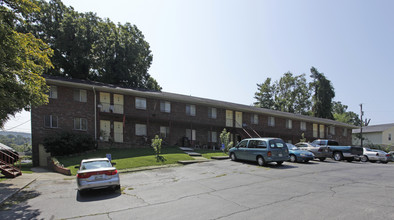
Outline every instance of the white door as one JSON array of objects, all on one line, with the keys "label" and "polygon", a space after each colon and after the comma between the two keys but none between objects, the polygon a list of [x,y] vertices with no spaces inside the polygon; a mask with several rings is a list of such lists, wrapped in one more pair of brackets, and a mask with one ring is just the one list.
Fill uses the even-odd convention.
[{"label": "white door", "polygon": [[100,120],[100,137],[101,137],[103,141],[108,141],[108,140],[110,136],[110,121],[104,120]]},{"label": "white door", "polygon": [[101,111],[104,112],[109,112],[110,110],[110,95],[109,93],[101,92],[100,93],[100,102],[102,106]]},{"label": "white door", "polygon": [[123,123],[121,122],[116,122],[115,120],[114,125],[114,141],[117,142],[123,142]]},{"label": "white door", "polygon": [[124,99],[123,95],[115,94],[114,95],[114,113],[123,114]]},{"label": "white door", "polygon": [[236,122],[235,127],[242,128],[242,112],[235,112],[235,116]]},{"label": "white door", "polygon": [[46,167],[47,165],[47,159],[50,155],[50,153],[47,153],[44,147],[44,145],[40,144],[39,145],[39,166],[41,166]]},{"label": "white door", "polygon": [[226,127],[233,127],[233,111],[229,110],[226,110]]}]

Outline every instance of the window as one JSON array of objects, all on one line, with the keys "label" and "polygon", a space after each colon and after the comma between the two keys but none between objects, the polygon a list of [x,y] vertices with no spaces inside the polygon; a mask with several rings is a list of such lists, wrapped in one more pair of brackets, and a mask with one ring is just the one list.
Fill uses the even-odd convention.
[{"label": "window", "polygon": [[258,115],[257,114],[253,114],[251,117],[251,124],[258,124]]},{"label": "window", "polygon": [[74,90],[74,101],[83,102],[87,102],[87,91],[85,90]]},{"label": "window", "polygon": [[215,108],[209,108],[208,113],[208,118],[215,119],[217,118],[217,109]]},{"label": "window", "polygon": [[306,122],[300,122],[300,130],[305,131],[306,131]]},{"label": "window", "polygon": [[292,129],[292,120],[288,119],[286,119],[286,128],[288,129]]},{"label": "window", "polygon": [[86,131],[87,129],[87,119],[83,118],[74,118],[74,129],[77,130],[81,130]]},{"label": "window", "polygon": [[248,140],[243,140],[239,143],[238,144],[237,146],[241,148],[246,148],[248,143]]},{"label": "window", "polygon": [[135,103],[136,109],[141,109],[146,110],[146,99],[144,98],[140,98],[136,97],[135,99]]},{"label": "window", "polygon": [[345,136],[346,138],[347,134],[347,128],[343,128],[343,136]]},{"label": "window", "polygon": [[58,126],[58,118],[57,116],[49,115],[45,115],[44,120],[44,126],[46,127],[53,128],[57,128]]},{"label": "window", "polygon": [[316,138],[318,137],[318,124],[313,124],[313,137]]},{"label": "window", "polygon": [[169,136],[169,131],[170,133],[169,128],[170,127],[160,126],[160,127],[160,136],[161,138],[165,138]]},{"label": "window", "polygon": [[113,97],[114,104],[113,106],[113,110],[112,108],[113,113],[122,114],[123,114],[124,110],[124,96],[120,94],[114,94]]},{"label": "window", "polygon": [[335,135],[335,127],[334,126],[331,126],[329,127],[330,135]]},{"label": "window", "polygon": [[110,112],[110,93],[100,92],[100,108],[101,112]]},{"label": "window", "polygon": [[49,98],[56,99],[57,99],[57,86],[50,86],[49,94]]},{"label": "window", "polygon": [[275,126],[275,118],[273,117],[268,117],[268,126],[273,127]]},{"label": "window", "polygon": [[171,106],[170,102],[166,101],[161,101],[160,104],[160,111],[163,112],[170,113],[171,111]]},{"label": "window", "polygon": [[217,132],[212,131],[208,131],[208,142],[217,143]]},{"label": "window", "polygon": [[325,126],[323,125],[319,125],[319,131],[320,135],[319,136],[320,138],[324,138],[325,136]]},{"label": "window", "polygon": [[136,132],[136,136],[146,136],[147,134],[147,126],[144,124],[136,124],[135,126]]},{"label": "window", "polygon": [[196,109],[195,105],[186,105],[186,114],[190,116],[195,116],[196,114]]},{"label": "window", "polygon": [[187,136],[188,140],[195,141],[196,139],[196,130],[192,129],[186,129],[186,138]]}]

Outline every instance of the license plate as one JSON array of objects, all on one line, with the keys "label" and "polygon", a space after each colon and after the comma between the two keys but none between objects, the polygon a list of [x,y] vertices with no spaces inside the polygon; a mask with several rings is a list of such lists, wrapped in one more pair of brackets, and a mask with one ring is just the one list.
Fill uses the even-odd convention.
[{"label": "license plate", "polygon": [[95,178],[95,180],[100,180],[104,179],[104,175],[96,175]]},{"label": "license plate", "polygon": [[279,153],[279,157],[282,157],[284,155],[280,154]]}]

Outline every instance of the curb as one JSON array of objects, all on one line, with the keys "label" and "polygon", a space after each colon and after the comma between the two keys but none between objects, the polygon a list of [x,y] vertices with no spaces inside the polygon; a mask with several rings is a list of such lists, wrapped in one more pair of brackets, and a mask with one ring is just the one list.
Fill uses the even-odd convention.
[{"label": "curb", "polygon": [[211,159],[218,160],[222,160],[229,159],[229,156],[212,156]]},{"label": "curb", "polygon": [[213,160],[206,159],[202,160],[201,159],[199,160],[189,160],[179,161],[177,162],[184,165],[196,163],[208,162]]},{"label": "curb", "polygon": [[179,164],[167,164],[169,165],[155,166],[144,167],[128,169],[118,170],[119,173],[127,173],[143,171],[149,170],[162,169],[162,168],[177,167],[181,165]]}]

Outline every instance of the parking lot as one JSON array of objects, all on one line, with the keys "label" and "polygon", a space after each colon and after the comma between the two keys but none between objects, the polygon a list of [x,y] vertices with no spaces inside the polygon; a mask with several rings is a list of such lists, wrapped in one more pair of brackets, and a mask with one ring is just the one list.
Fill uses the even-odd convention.
[{"label": "parking lot", "polygon": [[389,164],[353,162],[338,162],[331,160],[324,162],[313,161],[306,164],[285,162],[283,166],[271,165],[260,167],[256,163],[236,162],[224,160],[131,173],[121,174],[122,193],[109,190],[100,190],[89,192],[83,196],[77,194],[75,177],[60,176],[49,178],[39,178],[17,195],[15,199],[21,201],[0,210],[0,219],[123,219],[394,219],[394,176],[393,172],[394,162]]}]

